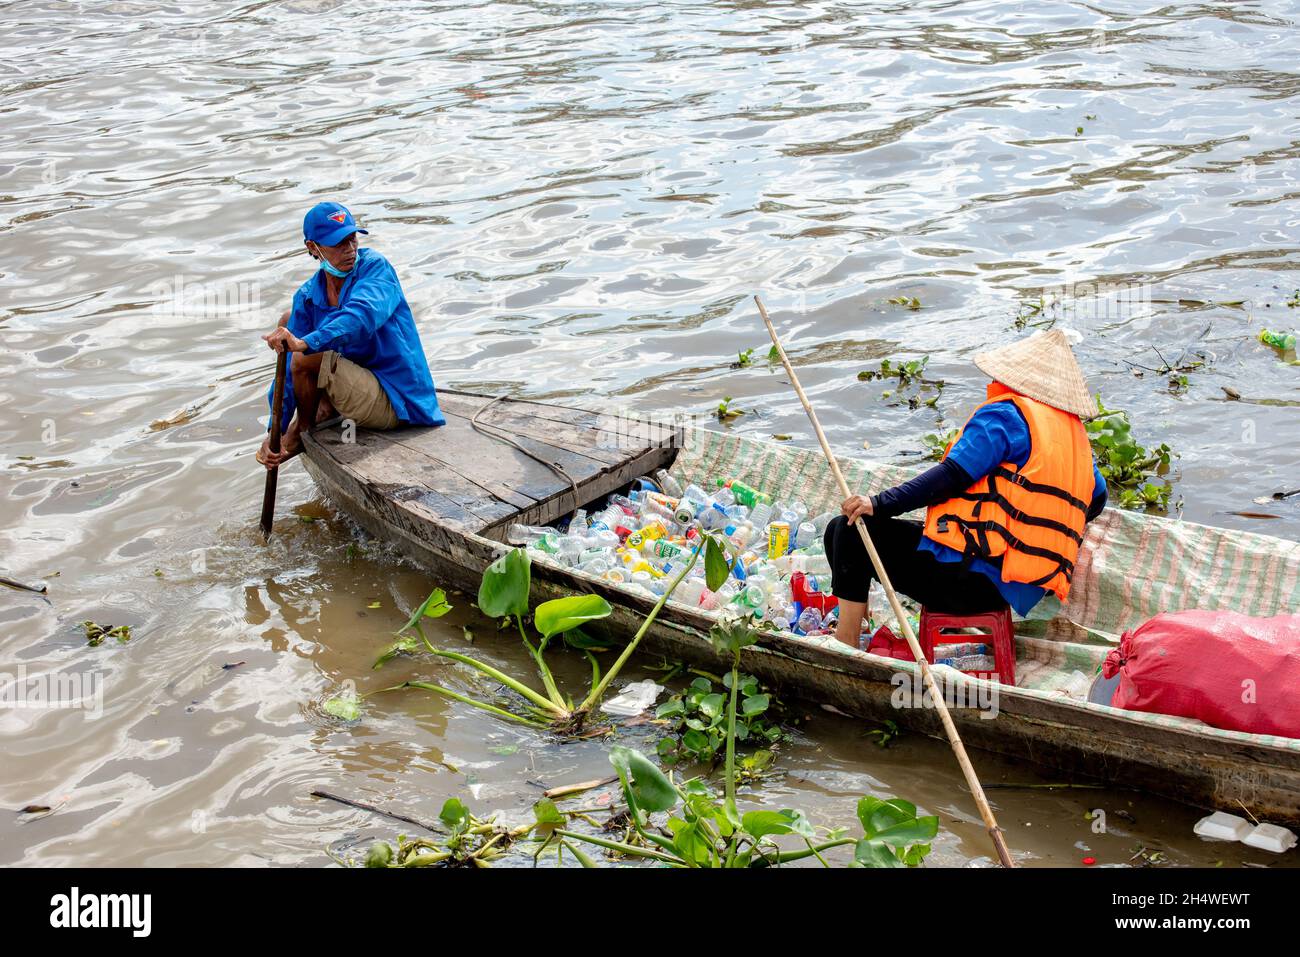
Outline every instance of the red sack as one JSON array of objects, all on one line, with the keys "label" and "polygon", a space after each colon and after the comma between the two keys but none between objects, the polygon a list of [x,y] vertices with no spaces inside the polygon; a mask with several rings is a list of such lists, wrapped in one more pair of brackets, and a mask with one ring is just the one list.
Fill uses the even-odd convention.
[{"label": "red sack", "polygon": [[908,661],[914,661],[915,659],[905,639],[897,637],[887,625],[881,625],[871,638],[867,651],[872,654]]},{"label": "red sack", "polygon": [[1227,611],[1186,611],[1160,614],[1122,637],[1119,647],[1109,653],[1103,665],[1103,677],[1110,678],[1119,672],[1120,680],[1111,704],[1124,709],[1195,718],[1215,728],[1300,738],[1300,614],[1258,618]]}]

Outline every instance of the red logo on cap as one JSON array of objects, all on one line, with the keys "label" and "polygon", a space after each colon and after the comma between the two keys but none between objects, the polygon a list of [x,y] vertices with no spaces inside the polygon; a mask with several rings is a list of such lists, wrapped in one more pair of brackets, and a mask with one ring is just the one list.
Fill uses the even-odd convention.
[{"label": "red logo on cap", "polygon": [[346,213],[342,212],[338,212],[329,216],[328,218],[333,221],[340,223],[346,222]]}]

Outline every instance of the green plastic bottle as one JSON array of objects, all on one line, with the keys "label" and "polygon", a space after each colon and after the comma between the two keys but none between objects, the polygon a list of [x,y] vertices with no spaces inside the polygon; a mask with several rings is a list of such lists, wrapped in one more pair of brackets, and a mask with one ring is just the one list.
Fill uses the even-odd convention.
[{"label": "green plastic bottle", "polygon": [[1297,339],[1295,333],[1277,333],[1264,329],[1258,336],[1259,340],[1265,344],[1284,351],[1295,351]]},{"label": "green plastic bottle", "polygon": [[726,487],[730,489],[737,503],[748,508],[752,508],[758,504],[771,502],[769,496],[737,480],[731,479],[726,480],[717,479],[715,484],[719,487]]}]

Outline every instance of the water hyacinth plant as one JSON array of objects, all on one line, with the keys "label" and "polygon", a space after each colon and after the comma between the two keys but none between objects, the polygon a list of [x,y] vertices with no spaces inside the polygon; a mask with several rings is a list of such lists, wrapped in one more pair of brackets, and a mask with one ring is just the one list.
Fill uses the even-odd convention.
[{"label": "water hyacinth plant", "polygon": [[[726,697],[733,676],[729,673],[722,679],[723,691],[715,691],[711,679],[700,675],[682,693],[672,696],[657,709],[656,718],[667,721],[669,735],[659,741],[657,749],[660,760],[667,766],[687,760],[712,765],[723,747],[726,731]],[[737,742],[754,742],[760,746],[759,754],[754,756],[751,767],[760,770],[770,763],[772,755],[761,748],[779,743],[784,736],[779,724],[772,719],[773,700],[771,695],[760,688],[758,680],[751,675],[741,675],[737,730]]]},{"label": "water hyacinth plant", "polygon": [[[899,799],[861,798],[857,811],[863,834],[857,838],[847,836],[842,828],[820,834],[802,811],[796,809],[740,811],[736,803],[736,768],[735,755],[737,706],[741,684],[739,666],[741,651],[758,640],[759,635],[747,618],[716,624],[709,635],[716,650],[732,658],[726,716],[726,776],[721,800],[703,778],[693,778],[679,784],[642,753],[620,745],[610,750],[610,761],[617,772],[636,842],[611,839],[556,826],[545,841],[556,843],[561,854],[567,849],[586,867],[596,866],[576,845],[587,843],[624,856],[680,868],[743,868],[776,866],[813,857],[829,868],[824,853],[834,848],[853,845],[852,867],[916,867],[923,861],[938,830],[937,816],[917,817],[916,806]],[[804,843],[803,849],[783,850],[772,838],[790,835]],[[652,826],[650,814],[669,813],[663,828]]]},{"label": "water hyacinth plant", "polygon": [[1097,398],[1098,416],[1086,422],[1086,426],[1098,468],[1105,479],[1116,504],[1122,508],[1167,510],[1172,489],[1166,481],[1158,484],[1150,480],[1159,478],[1169,467],[1173,453],[1169,446],[1163,443],[1151,451],[1140,445],[1132,435],[1127,413],[1121,410],[1106,409],[1099,394]]},{"label": "water hyacinth plant", "polygon": [[480,820],[457,798],[450,798],[444,804],[438,818],[446,833],[434,838],[410,838],[399,834],[396,848],[383,841],[372,844],[364,860],[364,866],[368,868],[460,867],[488,867],[492,861],[501,856],[511,844],[525,837],[539,825],[533,824],[511,829],[497,825],[494,819]]},{"label": "water hyacinth plant", "polygon": [[[704,554],[707,586],[713,591],[720,587],[731,571],[723,546],[715,537],[699,529],[702,547],[694,550],[612,666],[603,674],[592,648],[604,646],[594,642],[581,631],[579,626],[608,617],[613,610],[605,599],[595,594],[572,595],[544,602],[531,611],[532,622],[537,634],[531,637],[525,623],[529,615],[532,563],[525,548],[512,549],[486,568],[478,595],[478,609],[490,617],[513,622],[530,657],[534,661],[542,687],[538,690],[473,657],[433,646],[419,625],[423,617],[436,617],[445,612],[445,595],[437,589],[398,634],[400,638],[375,661],[376,669],[399,654],[417,651],[421,643],[430,654],[464,664],[510,689],[523,699],[523,714],[475,699],[429,681],[412,680],[382,691],[417,688],[457,700],[513,722],[574,735],[582,730],[588,717],[633,653],[670,596]],[[558,687],[545,656],[548,647],[556,637],[588,658],[593,672],[587,694],[578,703]]]}]

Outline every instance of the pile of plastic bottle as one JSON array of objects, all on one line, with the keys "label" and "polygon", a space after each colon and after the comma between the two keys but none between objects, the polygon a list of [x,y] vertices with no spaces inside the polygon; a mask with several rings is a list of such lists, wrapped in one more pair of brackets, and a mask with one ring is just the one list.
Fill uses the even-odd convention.
[{"label": "pile of plastic bottle", "polygon": [[812,516],[802,501],[781,502],[735,479],[717,479],[712,489],[682,484],[662,470],[636,481],[628,495],[611,495],[597,511],[577,510],[563,527],[510,526],[508,540],[560,563],[651,596],[662,596],[702,542],[696,525],[729,541],[735,559],[729,579],[714,593],[707,588],[702,557],[673,592],[671,599],[712,612],[735,610],[799,635],[828,633],[834,629],[838,600],[830,595],[830,568],[823,547],[823,534],[835,511]]},{"label": "pile of plastic bottle", "polygon": [[948,665],[960,671],[984,671],[991,672],[996,670],[995,659],[987,645],[983,643],[953,643],[949,644],[937,644],[934,649],[934,663]]}]

